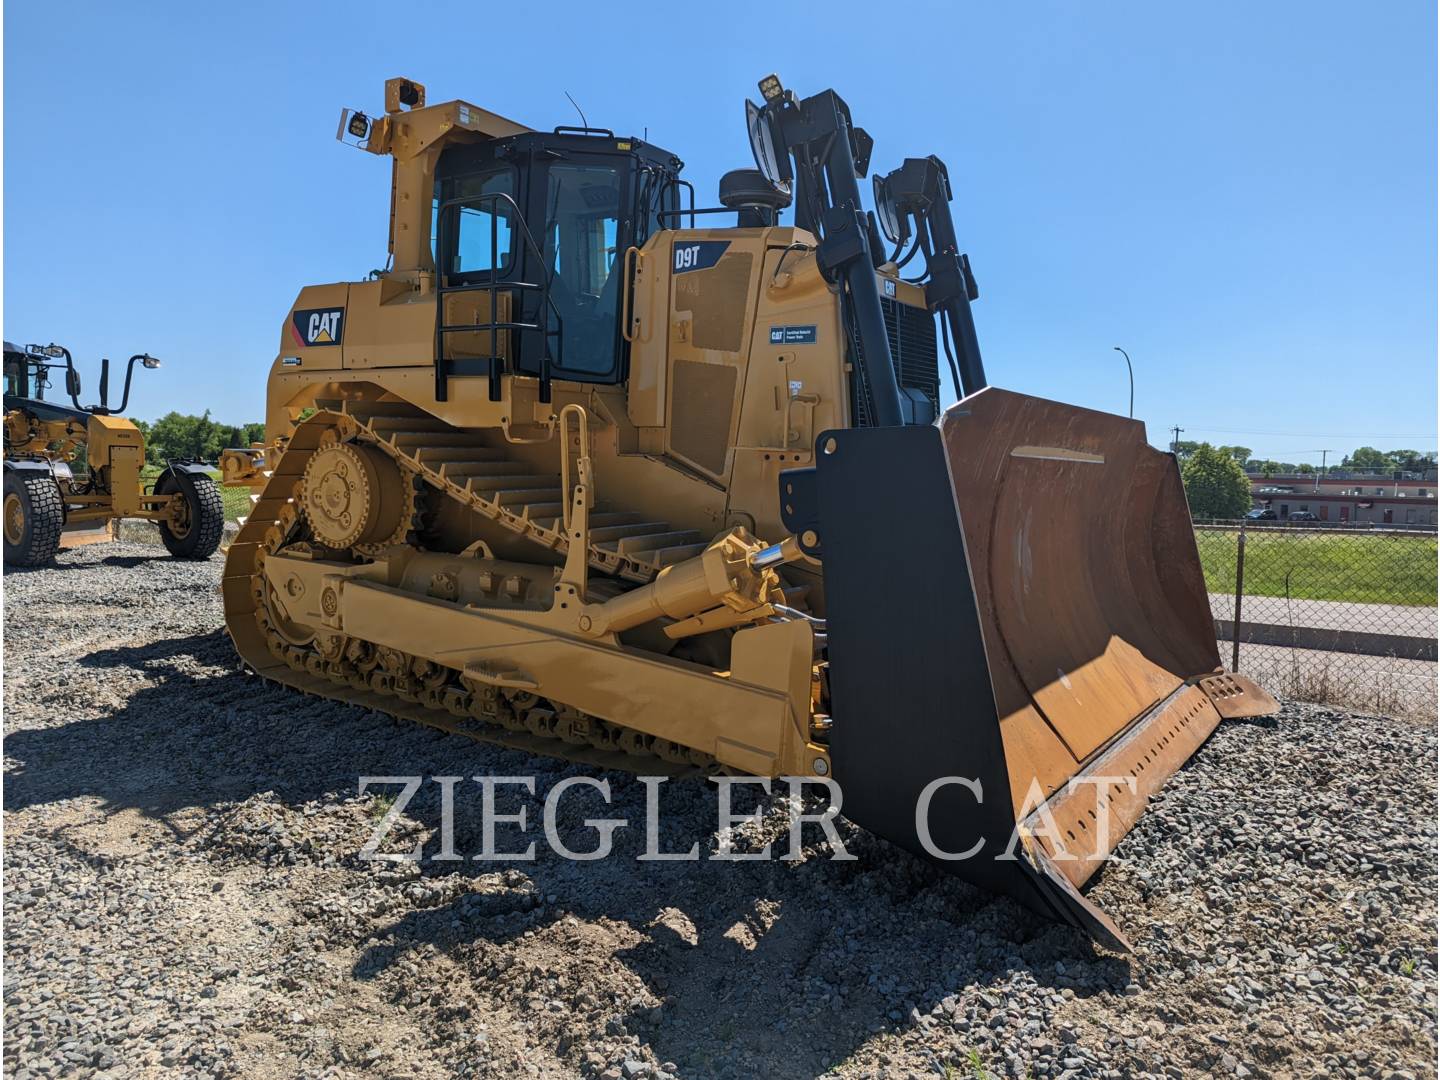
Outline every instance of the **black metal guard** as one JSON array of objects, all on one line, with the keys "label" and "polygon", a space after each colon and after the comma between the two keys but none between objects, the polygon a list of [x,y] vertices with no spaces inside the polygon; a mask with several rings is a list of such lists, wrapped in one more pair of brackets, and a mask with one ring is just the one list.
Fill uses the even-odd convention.
[{"label": "black metal guard", "polygon": [[[443,272],[437,275],[437,301],[435,369],[436,373],[435,396],[437,401],[448,401],[448,384],[452,362],[445,354],[445,334],[490,331],[490,356],[481,358],[488,366],[488,396],[491,401],[501,401],[504,375],[510,371],[509,358],[499,352],[499,333],[506,330],[516,334],[528,331],[540,331],[543,342],[540,364],[539,398],[544,404],[551,401],[551,358],[549,339],[554,335],[563,361],[563,319],[550,297],[551,273],[546,269],[541,283],[499,280],[498,239],[498,205],[490,208],[491,264],[487,281],[451,286],[438,285],[444,278]],[[522,237],[528,254],[534,257],[536,265],[545,267],[544,256],[514,198],[502,191],[450,199],[440,205],[438,212],[441,222],[451,207],[461,205],[472,208],[487,203],[498,204],[502,199],[513,211],[510,220]],[[486,291],[490,297],[490,322],[475,324],[449,324],[445,322],[445,297],[450,293]],[[540,293],[536,322],[528,322],[513,318],[501,322],[498,316],[498,292],[504,288],[512,293],[512,304],[518,304],[523,315],[523,303],[520,298],[526,290]],[[547,311],[555,316],[555,329],[549,329],[548,319],[540,319]],[[512,350],[518,356],[518,338],[517,347]]]},{"label": "black metal guard", "polygon": [[[670,186],[676,193],[676,200],[677,208],[673,210],[662,209],[656,212],[657,221],[663,229],[665,226],[664,217],[671,216],[677,218],[676,228],[680,227],[678,218],[687,215],[691,216],[690,227],[695,228],[694,216],[698,213],[707,213],[720,212],[720,210],[695,210],[695,190],[693,184],[682,178],[675,176],[670,178]],[[687,189],[689,196],[689,209],[680,205],[681,201],[679,193],[681,188]]]},{"label": "black metal guard", "polygon": [[71,353],[67,348],[52,344],[50,348],[58,348],[63,355],[67,372],[66,390],[77,410],[96,415],[111,415],[115,413],[124,413],[128,407],[134,367],[137,361],[151,361],[155,359],[144,353],[132,355],[127,364],[121,404],[115,409],[109,408],[109,374],[110,362],[108,358],[102,358],[99,385],[99,403],[88,407],[81,405],[78,397],[79,379]]},{"label": "black metal guard", "polygon": [[697,209],[692,206],[691,208],[683,208],[657,211],[656,216],[662,227],[665,227],[665,218],[691,216],[691,228],[695,227],[693,217],[697,215],[722,214],[735,214],[740,211],[735,207],[723,207],[701,208]]},{"label": "black metal guard", "polygon": [[[842,318],[852,320],[861,355],[855,358],[874,404],[873,422],[880,427],[901,427],[906,421],[899,385],[895,375],[875,272],[875,254],[881,251],[878,231],[863,209],[856,177],[869,164],[871,138],[852,123],[849,106],[831,89],[802,100],[788,90],[757,108],[763,122],[769,124],[774,144],[787,161],[794,159],[795,225],[820,237],[816,252],[817,265],[828,280],[841,286]],[[782,171],[786,180],[792,174],[787,165]]]},{"label": "black metal guard", "polygon": [[915,241],[903,262],[908,262],[918,250],[925,257],[926,275],[906,280],[924,284],[929,309],[940,314],[942,334],[959,398],[982,390],[987,383],[971,306],[979,293],[966,255],[959,251],[950,203],[953,198],[946,165],[934,154],[926,158],[910,158],[885,177],[875,177],[876,200],[889,203],[892,218],[899,231],[896,255],[907,237],[910,217],[915,220]]}]

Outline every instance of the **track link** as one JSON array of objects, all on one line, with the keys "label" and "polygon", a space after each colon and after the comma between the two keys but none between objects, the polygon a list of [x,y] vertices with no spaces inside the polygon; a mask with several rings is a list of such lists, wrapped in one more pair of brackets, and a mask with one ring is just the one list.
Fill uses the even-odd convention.
[{"label": "track link", "polygon": [[[566,551],[558,476],[538,476],[470,432],[459,431],[403,403],[366,402],[318,411],[298,426],[228,552],[222,585],[227,627],[244,662],[263,677],[307,693],[371,708],[455,733],[529,752],[634,772],[671,775],[715,770],[714,759],[684,746],[615,725],[531,692],[476,684],[423,658],[338,635],[307,636],[278,623],[270,612],[262,566],[269,553],[306,547],[309,536],[300,506],[306,463],[328,439],[354,440],[378,447],[397,463],[404,474],[551,551]],[[633,583],[651,581],[663,566],[704,549],[697,536],[624,511],[597,511],[592,517],[591,566]]]}]

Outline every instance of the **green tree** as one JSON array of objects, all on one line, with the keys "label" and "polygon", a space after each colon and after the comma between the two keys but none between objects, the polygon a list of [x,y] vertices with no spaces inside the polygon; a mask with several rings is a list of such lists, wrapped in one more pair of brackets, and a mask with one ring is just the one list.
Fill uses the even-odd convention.
[{"label": "green tree", "polygon": [[1222,446],[1218,447],[1219,452],[1227,454],[1235,459],[1243,466],[1248,462],[1251,457],[1252,452],[1251,448],[1240,446]]},{"label": "green tree", "polygon": [[150,430],[150,459],[157,464],[180,459],[204,459],[206,446],[212,436],[214,426],[208,410],[201,416],[189,415],[171,411],[155,421]]},{"label": "green tree", "polygon": [[1357,449],[1343,459],[1341,463],[1342,467],[1362,469],[1386,469],[1392,467],[1392,463],[1385,454],[1373,447],[1365,446]]},{"label": "green tree", "polygon": [[1423,472],[1435,468],[1436,462],[1436,455],[1434,451],[1424,453],[1410,449],[1391,451],[1388,455],[1395,469],[1411,472]]},{"label": "green tree", "polygon": [[1233,519],[1241,517],[1250,509],[1252,502],[1250,482],[1237,460],[1206,443],[1201,443],[1182,465],[1182,477],[1192,517],[1199,519]]},{"label": "green tree", "polygon": [[171,412],[143,428],[147,442],[147,460],[156,465],[181,459],[215,462],[221,450],[233,447],[248,447],[251,442],[263,440],[264,424],[227,425],[212,420],[208,411],[199,416]]},{"label": "green tree", "polygon": [[1260,474],[1267,479],[1274,476],[1278,470],[1278,463],[1269,459],[1267,459],[1260,463]]}]

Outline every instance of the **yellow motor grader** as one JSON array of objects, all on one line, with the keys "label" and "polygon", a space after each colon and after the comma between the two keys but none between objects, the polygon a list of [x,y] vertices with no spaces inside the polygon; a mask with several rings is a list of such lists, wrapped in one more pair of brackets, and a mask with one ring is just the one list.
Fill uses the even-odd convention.
[{"label": "yellow motor grader", "polygon": [[[114,539],[114,525],[121,517],[155,521],[168,552],[182,559],[206,559],[217,550],[225,518],[220,491],[202,462],[171,461],[147,490],[140,473],[145,463],[145,442],[139,427],[118,414],[126,410],[135,366],[159,368],[159,361],[145,353],[132,356],[127,364],[122,400],[115,410],[108,407],[109,359],[102,360],[98,405],[80,405],[81,381],[69,350],[56,344],[18,346],[4,342],[3,493],[4,562],[8,566],[36,566],[51,561],[59,549]],[[62,370],[70,405],[46,398],[55,370]]]},{"label": "yellow motor grader", "polygon": [[[228,553],[222,588],[229,630],[243,659],[265,678],[530,751],[643,772],[731,772],[833,779],[850,819],[970,880],[1116,943],[1121,934],[1079,891],[1158,789],[1224,718],[1274,710],[1268,694],[1223,671],[1176,461],[1149,446],[1142,423],[988,387],[970,308],[979,291],[954,234],[948,173],[937,157],[912,158],[873,179],[874,212],[861,205],[873,142],[833,90],[799,98],[771,75],[745,108],[754,166],[724,175],[716,207],[698,207],[675,154],[642,140],[588,127],[536,131],[459,100],[428,106],[420,83],[390,79],[381,116],[345,109],[338,138],[391,160],[390,263],[367,280],[304,287],[285,317],[268,384],[266,449],[226,452],[226,478],[254,485],[253,510]],[[947,374],[959,403],[941,409]]]}]

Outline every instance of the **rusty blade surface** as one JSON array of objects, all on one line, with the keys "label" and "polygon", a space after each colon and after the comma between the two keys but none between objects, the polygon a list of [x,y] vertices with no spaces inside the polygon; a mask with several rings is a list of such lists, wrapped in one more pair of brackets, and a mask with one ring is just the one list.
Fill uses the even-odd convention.
[{"label": "rusty blade surface", "polygon": [[1271,713],[1279,709],[1274,698],[1243,675],[1219,674],[1202,678],[1178,690],[1121,734],[1087,764],[1080,774],[1020,822],[1022,834],[1044,849],[1052,867],[1078,888],[1097,872],[1118,842],[1144,814],[1151,797],[1199,748],[1223,720]]},{"label": "rusty blade surface", "polygon": [[1197,685],[1209,698],[1222,719],[1233,719],[1274,714],[1280,709],[1279,704],[1272,695],[1243,675],[1220,673],[1199,680]]},{"label": "rusty blade surface", "polygon": [[1078,888],[1098,870],[1118,842],[1141,817],[1152,795],[1181,767],[1218,726],[1220,717],[1204,693],[1195,686],[1185,686],[1121,735],[1074,780],[1021,822],[1022,830],[1042,846],[1056,869]]},{"label": "rusty blade surface", "polygon": [[1016,813],[1034,804],[1059,792],[1104,748],[1194,678],[1220,670],[1215,634],[1183,489],[1173,458],[1147,445],[1143,423],[991,388],[966,398],[942,417],[941,429],[973,577]]},{"label": "rusty blade surface", "polygon": [[815,484],[826,596],[832,708],[831,758],[848,818],[982,888],[998,891],[1118,947],[1127,947],[1122,932],[1079,891],[1163,785],[1226,716],[1270,711],[1274,701],[1239,677],[1224,676],[1185,498],[1173,458],[1149,447],[1139,422],[989,388],[954,405],[935,427],[834,430],[818,436]]}]

